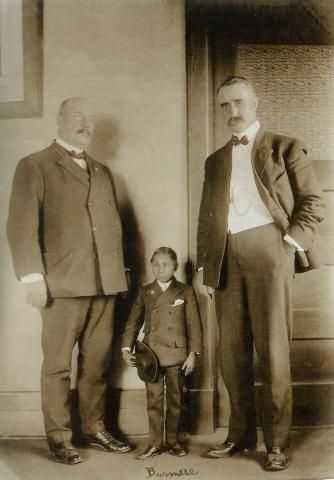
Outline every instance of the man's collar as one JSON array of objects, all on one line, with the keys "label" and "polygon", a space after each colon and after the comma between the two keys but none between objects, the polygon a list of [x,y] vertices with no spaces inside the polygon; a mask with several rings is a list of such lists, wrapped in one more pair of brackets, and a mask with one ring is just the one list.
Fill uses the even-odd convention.
[{"label": "man's collar", "polygon": [[57,137],[55,142],[64,148],[69,151],[74,151],[76,154],[84,152],[83,151],[83,149],[81,148],[76,147],[69,144],[62,140],[61,138]]},{"label": "man's collar", "polygon": [[157,281],[157,282],[162,290],[165,288],[166,290],[169,287],[172,282],[173,279],[172,278],[169,282],[165,283],[163,283],[158,280]]},{"label": "man's collar", "polygon": [[246,130],[240,133],[233,133],[233,135],[237,136],[240,140],[243,136],[247,136],[249,142],[253,140],[255,137],[260,128],[260,124],[259,120],[256,120],[253,124],[249,126]]}]

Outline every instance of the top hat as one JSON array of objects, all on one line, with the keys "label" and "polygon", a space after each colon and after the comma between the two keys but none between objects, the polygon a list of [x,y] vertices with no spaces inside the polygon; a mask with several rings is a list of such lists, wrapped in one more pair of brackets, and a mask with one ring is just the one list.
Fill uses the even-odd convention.
[{"label": "top hat", "polygon": [[143,381],[149,383],[153,383],[156,381],[158,373],[158,361],[154,353],[147,344],[137,341],[136,342],[135,353],[136,361],[136,365],[139,378]]}]

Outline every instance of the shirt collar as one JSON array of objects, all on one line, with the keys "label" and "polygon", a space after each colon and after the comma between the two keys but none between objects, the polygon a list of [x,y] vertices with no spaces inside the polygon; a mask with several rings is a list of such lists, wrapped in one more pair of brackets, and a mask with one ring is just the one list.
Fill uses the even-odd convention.
[{"label": "shirt collar", "polygon": [[61,146],[67,150],[72,151],[74,151],[76,154],[84,152],[83,151],[83,149],[73,146],[67,143],[60,138],[58,136],[55,141]]},{"label": "shirt collar", "polygon": [[168,281],[170,282],[164,283],[163,283],[158,280],[157,281],[160,287],[163,291],[167,289],[169,287],[172,282],[172,280]]},{"label": "shirt collar", "polygon": [[253,124],[249,126],[246,130],[242,132],[237,134],[236,133],[232,134],[235,135],[240,139],[244,136],[246,135],[248,139],[249,142],[251,142],[255,137],[257,133],[260,128],[260,124],[259,120],[256,120]]}]

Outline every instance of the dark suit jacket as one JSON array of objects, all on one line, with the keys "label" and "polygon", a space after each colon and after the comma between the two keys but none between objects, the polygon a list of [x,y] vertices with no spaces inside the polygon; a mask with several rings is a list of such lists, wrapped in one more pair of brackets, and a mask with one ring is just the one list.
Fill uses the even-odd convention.
[{"label": "dark suit jacket", "polygon": [[54,142],[50,147],[26,157],[19,162],[14,176],[7,227],[15,271],[18,278],[33,272],[39,272],[44,274],[52,297],[68,297],[87,296],[99,294],[113,294],[127,289],[123,260],[121,220],[118,213],[112,176],[108,168],[90,158],[86,159],[90,175],[76,164],[63,148]]},{"label": "dark suit jacket", "polygon": [[132,307],[123,336],[122,346],[133,348],[139,332],[145,321],[143,342],[147,344],[155,353],[161,366],[168,366],[182,364],[190,351],[201,353],[202,349],[202,331],[197,301],[192,287],[184,284],[173,278],[172,283],[164,293],[156,281],[140,289]]},{"label": "dark suit jacket", "polygon": [[[318,267],[316,251],[313,245],[316,232],[324,217],[324,204],[321,190],[313,172],[311,160],[306,155],[306,150],[298,140],[260,129],[255,139],[252,154],[252,162],[255,181],[260,195],[275,221],[279,226],[284,234],[288,234],[298,242],[306,251],[308,269]],[[229,191],[232,166],[232,144],[228,143],[208,157],[205,167],[205,175],[198,224],[197,250],[197,268],[204,267],[204,284],[216,287],[218,286],[228,230]]]}]

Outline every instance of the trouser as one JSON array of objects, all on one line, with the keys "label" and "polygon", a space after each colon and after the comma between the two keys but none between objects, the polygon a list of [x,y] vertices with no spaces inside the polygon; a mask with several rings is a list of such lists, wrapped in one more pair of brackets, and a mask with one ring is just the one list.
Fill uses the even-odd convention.
[{"label": "trouser", "polygon": [[87,434],[94,434],[104,429],[105,400],[108,383],[108,373],[111,360],[111,350],[113,331],[113,317],[116,295],[101,296],[53,299],[49,306],[42,310],[42,348],[44,357],[41,375],[41,384],[42,406],[46,433],[49,444],[72,440],[70,406],[70,382],[72,351],[77,341],[79,346],[77,384],[82,433]]},{"label": "trouser", "polygon": [[290,365],[290,351],[292,320],[292,282],[294,275],[294,260],[293,249],[283,244],[282,233],[275,223],[228,235],[227,251],[221,277],[221,287],[216,290],[216,307],[220,333],[220,351],[222,375],[230,397],[231,411],[227,441],[253,446],[257,439],[254,394],[253,349],[254,344],[258,356],[260,373],[262,384],[262,424],[265,444],[267,448],[288,446],[292,412],[292,399]]},{"label": "trouser", "polygon": [[[153,383],[145,383],[146,389],[148,418],[149,420],[150,444],[159,448],[164,444],[164,424],[166,433],[166,443],[170,444],[178,442],[179,423],[182,404],[182,394],[184,382],[184,376],[180,365],[175,366],[159,367],[158,379]],[[166,386],[166,422],[164,416],[164,383]]]}]

